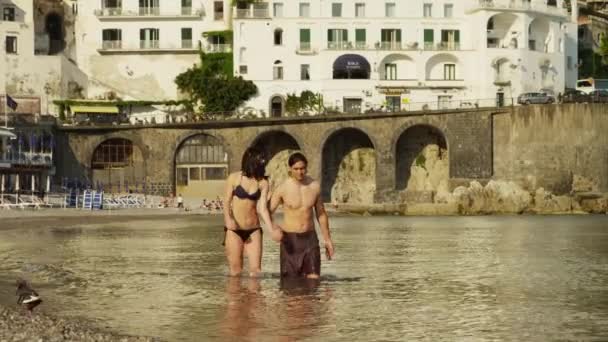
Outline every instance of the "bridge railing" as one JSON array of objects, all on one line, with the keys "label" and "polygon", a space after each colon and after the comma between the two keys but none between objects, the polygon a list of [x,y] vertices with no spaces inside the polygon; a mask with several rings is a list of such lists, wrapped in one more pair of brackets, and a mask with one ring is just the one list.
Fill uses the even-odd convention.
[{"label": "bridge railing", "polygon": [[428,102],[408,102],[402,103],[400,107],[396,106],[393,108],[384,108],[383,111],[393,111],[397,112],[408,111],[431,111],[454,110],[460,109],[483,108],[488,108],[510,106],[514,105],[514,102],[512,98],[506,98],[500,99],[493,98],[489,99],[474,99],[452,100],[443,100]]}]

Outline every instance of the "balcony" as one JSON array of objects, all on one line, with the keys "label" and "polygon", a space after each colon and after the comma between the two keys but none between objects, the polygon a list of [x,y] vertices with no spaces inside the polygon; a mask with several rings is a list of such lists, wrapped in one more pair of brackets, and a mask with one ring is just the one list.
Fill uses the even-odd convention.
[{"label": "balcony", "polygon": [[507,76],[503,75],[495,75],[494,78],[493,84],[497,86],[506,86],[511,85],[511,81]]},{"label": "balcony", "polygon": [[22,152],[20,153],[16,150],[10,150],[0,154],[0,164],[19,165],[24,166],[28,166],[51,167],[53,164],[52,157],[52,153],[48,152]]},{"label": "balcony", "polygon": [[159,7],[140,7],[138,11],[124,10],[120,7],[113,8],[96,9],[94,13],[100,20],[105,21],[127,20],[131,19],[146,20],[153,20],[161,18],[172,19],[197,19],[203,16],[203,9],[194,9],[191,7],[183,7],[177,12],[161,12]]},{"label": "balcony", "polygon": [[430,88],[466,88],[465,81],[462,79],[427,79],[423,82],[422,86]]},{"label": "balcony", "polygon": [[206,44],[208,45],[204,46],[204,51],[208,53],[223,53],[232,52],[232,45],[230,44]]},{"label": "balcony", "polygon": [[409,43],[405,44],[401,42],[379,42],[381,43],[376,43],[376,49],[378,50],[391,51],[399,51],[418,50],[418,43],[416,42]]},{"label": "balcony", "polygon": [[163,53],[167,52],[178,53],[198,53],[198,47],[195,47],[193,40],[184,40],[178,41],[179,45],[175,44],[160,44],[160,41],[156,40],[141,40],[138,44],[134,42],[130,44],[119,40],[115,40],[103,41],[101,48],[97,50],[101,54],[114,54],[137,53]]},{"label": "balcony", "polygon": [[259,3],[257,4],[253,4],[248,8],[236,8],[236,14],[235,19],[270,19],[270,12],[267,3]]},{"label": "balcony", "polygon": [[353,49],[353,46],[352,42],[342,41],[328,41],[327,49],[330,50],[349,50]]},{"label": "balcony", "polygon": [[460,44],[457,42],[441,42],[436,44],[429,42],[425,42],[424,45],[424,50],[433,51],[456,51],[460,50]]},{"label": "balcony", "polygon": [[315,49],[313,49],[311,43],[300,43],[297,49],[296,50],[296,54],[301,55],[314,55],[318,53],[319,52]]},{"label": "balcony", "polygon": [[526,0],[475,0],[471,6],[466,10],[467,14],[481,10],[496,10],[519,11],[530,11],[543,13],[556,16],[567,16],[568,14],[567,9],[554,6],[548,5],[545,0],[534,0],[530,1]]}]

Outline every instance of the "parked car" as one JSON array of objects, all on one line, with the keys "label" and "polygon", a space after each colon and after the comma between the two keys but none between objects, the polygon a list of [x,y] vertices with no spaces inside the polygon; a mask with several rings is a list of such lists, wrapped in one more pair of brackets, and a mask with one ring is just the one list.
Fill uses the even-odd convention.
[{"label": "parked car", "polygon": [[590,100],[591,102],[602,103],[607,103],[608,101],[608,90],[594,90],[589,93]]},{"label": "parked car", "polygon": [[584,92],[579,90],[571,89],[567,89],[563,95],[562,100],[563,103],[580,103],[589,102],[590,100],[590,96]]},{"label": "parked car", "polygon": [[524,93],[518,96],[517,101],[520,104],[549,104],[555,102],[555,97],[551,95],[546,93],[536,92],[530,92],[528,93]]}]

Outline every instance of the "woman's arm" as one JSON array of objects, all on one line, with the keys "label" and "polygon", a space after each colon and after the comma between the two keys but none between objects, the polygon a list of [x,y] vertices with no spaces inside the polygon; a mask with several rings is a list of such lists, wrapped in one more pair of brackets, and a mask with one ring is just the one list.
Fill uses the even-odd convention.
[{"label": "woman's arm", "polygon": [[272,219],[269,212],[267,203],[268,203],[269,184],[266,180],[260,181],[261,194],[260,198],[257,203],[257,208],[261,215],[261,217],[267,227],[267,228],[270,233],[273,227],[272,223]]},{"label": "woman's arm", "polygon": [[223,208],[224,220],[224,224],[227,229],[233,230],[237,229],[237,224],[233,216],[232,211],[233,189],[233,185],[232,187],[234,177],[234,173],[227,178],[225,187],[224,192],[224,204]]}]

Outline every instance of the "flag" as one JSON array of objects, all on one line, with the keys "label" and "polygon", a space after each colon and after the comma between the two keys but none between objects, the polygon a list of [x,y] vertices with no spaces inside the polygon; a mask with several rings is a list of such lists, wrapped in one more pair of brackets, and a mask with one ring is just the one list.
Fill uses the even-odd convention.
[{"label": "flag", "polygon": [[6,102],[7,106],[13,110],[13,111],[17,109],[18,105],[16,101],[14,99],[7,95],[6,98]]}]

